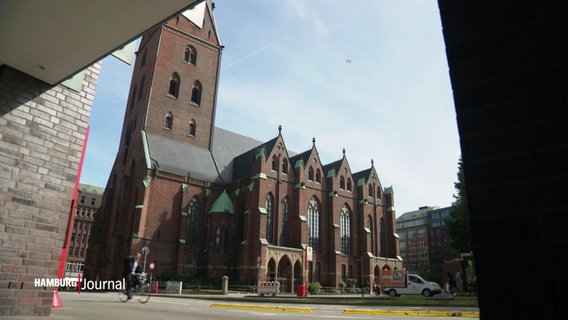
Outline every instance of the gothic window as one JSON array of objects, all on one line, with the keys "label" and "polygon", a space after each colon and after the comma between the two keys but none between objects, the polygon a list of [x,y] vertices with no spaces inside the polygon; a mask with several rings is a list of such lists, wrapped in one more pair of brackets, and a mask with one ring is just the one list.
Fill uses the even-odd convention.
[{"label": "gothic window", "polygon": [[319,219],[319,205],[315,197],[313,197],[309,200],[308,209],[308,244],[312,249],[313,251],[318,252],[319,250],[319,240],[320,236],[319,231],[320,224]]},{"label": "gothic window", "polygon": [[186,232],[186,243],[191,244],[196,240],[196,236],[198,228],[198,217],[199,219],[198,203],[196,198],[193,198],[189,204],[189,208],[187,213]]},{"label": "gothic window", "polygon": [[381,199],[381,188],[379,188],[381,187],[377,188],[377,198],[380,199]]},{"label": "gothic window", "polygon": [[271,194],[267,194],[265,201],[265,207],[267,216],[266,231],[266,239],[269,243],[273,243],[273,225],[272,227],[273,221],[273,203],[272,196]]},{"label": "gothic window", "polygon": [[340,178],[340,189],[345,189],[345,179],[342,175]]},{"label": "gothic window", "polygon": [[173,124],[173,116],[171,112],[168,112],[165,117],[164,128],[164,129],[171,130],[172,130]]},{"label": "gothic window", "polygon": [[321,173],[319,168],[316,170],[316,174],[315,178],[316,182],[321,183]]},{"label": "gothic window", "polygon": [[196,63],[197,53],[195,48],[191,46],[188,46],[185,50],[184,57],[184,61],[191,64],[195,65]]},{"label": "gothic window", "polygon": [[347,205],[344,204],[341,210],[340,217],[340,231],[341,249],[341,253],[347,255],[351,254],[351,218],[350,211]]},{"label": "gothic window", "polygon": [[387,241],[387,234],[385,228],[385,222],[383,218],[381,218],[379,224],[379,232],[380,250],[379,255],[385,256],[384,255],[388,253],[386,251],[387,249],[386,245]]},{"label": "gothic window", "polygon": [[371,215],[368,215],[367,220],[367,228],[369,229],[371,236],[371,252],[375,255],[376,255],[375,244],[375,238],[373,232],[373,221]]},{"label": "gothic window", "polygon": [[308,171],[308,180],[313,181],[314,179],[314,171],[313,167],[310,167]]},{"label": "gothic window", "polygon": [[192,88],[191,102],[197,105],[200,105],[201,101],[202,89],[201,83],[199,81],[195,81]]},{"label": "gothic window", "polygon": [[368,193],[371,198],[373,195],[373,186],[370,184],[369,183],[368,189]]},{"label": "gothic window", "polygon": [[272,170],[274,171],[278,171],[278,160],[275,154],[272,158],[271,167]]},{"label": "gothic window", "polygon": [[283,159],[282,164],[282,173],[287,174],[288,174],[288,163],[287,159]]},{"label": "gothic window", "polygon": [[180,83],[180,78],[178,74],[174,72],[170,78],[168,93],[168,95],[172,96],[173,97],[178,98]]},{"label": "gothic window", "polygon": [[195,137],[196,133],[196,123],[194,119],[192,119],[189,124],[188,133],[189,136]]},{"label": "gothic window", "polygon": [[352,182],[350,178],[347,178],[347,189],[348,191],[352,191]]},{"label": "gothic window", "polygon": [[221,230],[220,226],[217,226],[215,229],[215,239],[214,246],[215,244],[215,249],[220,249],[220,242]]},{"label": "gothic window", "polygon": [[284,246],[288,246],[288,236],[287,232],[288,228],[288,218],[289,214],[288,212],[289,208],[288,204],[288,200],[286,197],[282,202],[282,213],[283,217],[282,224],[282,243],[280,243]]}]

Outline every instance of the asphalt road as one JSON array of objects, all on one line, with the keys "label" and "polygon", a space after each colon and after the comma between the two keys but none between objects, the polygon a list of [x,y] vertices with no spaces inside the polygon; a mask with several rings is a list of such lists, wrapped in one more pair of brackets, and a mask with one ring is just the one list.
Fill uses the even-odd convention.
[{"label": "asphalt road", "polygon": [[[124,303],[120,302],[117,293],[95,293],[59,292],[63,307],[52,309],[51,320],[69,320],[74,319],[88,320],[103,319],[140,320],[144,319],[161,320],[179,319],[206,320],[225,320],[288,319],[292,320],[307,319],[349,319],[366,320],[389,319],[393,320],[402,319],[408,320],[417,319],[456,319],[456,311],[440,310],[434,310],[418,307],[388,307],[384,306],[376,307],[359,307],[343,305],[321,305],[289,303],[256,303],[249,301],[230,301],[183,298],[152,296],[148,303],[142,304],[134,299]],[[426,316],[425,312],[438,312],[443,312],[437,317]],[[472,316],[465,313],[461,317]]]}]

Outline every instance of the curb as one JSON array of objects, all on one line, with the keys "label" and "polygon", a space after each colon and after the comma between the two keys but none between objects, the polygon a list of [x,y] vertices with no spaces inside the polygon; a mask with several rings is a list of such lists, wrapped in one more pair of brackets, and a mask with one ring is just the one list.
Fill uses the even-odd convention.
[{"label": "curb", "polygon": [[380,315],[403,316],[439,317],[456,317],[475,318],[479,318],[479,312],[469,312],[447,311],[423,311],[401,310],[376,310],[354,309],[346,309],[343,314],[353,314]]},{"label": "curb", "polygon": [[298,312],[311,313],[313,309],[309,308],[301,308],[289,307],[267,306],[244,305],[221,304],[211,304],[211,308],[218,308],[237,309],[260,310],[278,311],[287,312]]}]

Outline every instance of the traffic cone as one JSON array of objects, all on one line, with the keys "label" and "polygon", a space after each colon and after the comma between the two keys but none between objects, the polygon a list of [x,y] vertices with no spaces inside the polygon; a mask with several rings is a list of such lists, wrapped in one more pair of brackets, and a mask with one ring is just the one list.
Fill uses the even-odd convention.
[{"label": "traffic cone", "polygon": [[54,291],[53,295],[52,304],[52,308],[62,308],[63,306],[60,297],[59,298],[57,287]]}]

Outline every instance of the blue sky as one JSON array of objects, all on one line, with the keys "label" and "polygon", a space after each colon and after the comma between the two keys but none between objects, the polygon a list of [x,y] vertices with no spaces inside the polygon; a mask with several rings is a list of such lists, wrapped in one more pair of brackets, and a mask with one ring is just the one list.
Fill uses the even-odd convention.
[{"label": "blue sky", "polygon": [[[444,207],[452,204],[460,150],[455,113],[438,8],[436,0],[366,0],[353,2],[322,0],[293,0],[271,1],[249,0],[217,0],[214,12],[221,41],[224,46],[218,96],[216,126],[265,142],[276,136],[280,124],[287,148],[298,153],[311,148],[313,137],[324,164],[340,159],[344,147],[352,173],[369,168],[372,158],[383,187],[394,186],[397,216],[425,205]],[[133,67],[107,56],[103,61],[90,121],[91,128],[81,182],[105,187],[117,151]]]}]

